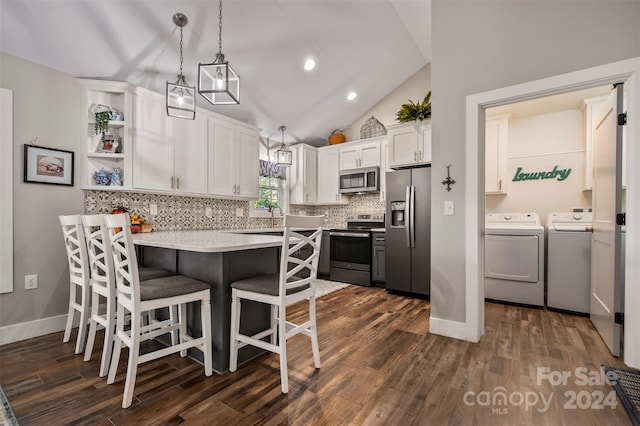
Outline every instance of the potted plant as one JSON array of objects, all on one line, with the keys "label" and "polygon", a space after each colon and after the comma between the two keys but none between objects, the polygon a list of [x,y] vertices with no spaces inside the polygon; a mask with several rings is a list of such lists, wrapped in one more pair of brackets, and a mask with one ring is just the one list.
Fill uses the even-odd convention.
[{"label": "potted plant", "polygon": [[104,135],[108,129],[108,125],[111,113],[108,111],[99,111],[95,113],[95,133]]},{"label": "potted plant", "polygon": [[409,99],[409,103],[402,104],[400,110],[396,114],[397,121],[404,123],[431,118],[431,92],[430,90],[421,102],[415,103]]}]

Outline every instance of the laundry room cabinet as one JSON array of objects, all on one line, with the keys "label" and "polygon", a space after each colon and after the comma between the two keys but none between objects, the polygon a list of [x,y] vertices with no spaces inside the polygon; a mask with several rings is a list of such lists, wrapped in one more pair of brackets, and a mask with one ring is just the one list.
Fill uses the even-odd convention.
[{"label": "laundry room cabinet", "polygon": [[485,193],[490,194],[507,194],[507,154],[508,132],[509,115],[500,115],[502,116],[486,117],[485,134]]}]

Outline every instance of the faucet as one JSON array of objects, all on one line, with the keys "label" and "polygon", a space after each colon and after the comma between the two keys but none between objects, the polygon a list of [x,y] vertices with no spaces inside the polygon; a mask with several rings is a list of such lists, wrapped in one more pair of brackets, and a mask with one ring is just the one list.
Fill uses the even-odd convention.
[{"label": "faucet", "polygon": [[284,214],[280,206],[278,205],[271,205],[269,208],[269,210],[271,214],[271,228],[274,228],[274,212],[277,208],[279,210],[281,218]]}]

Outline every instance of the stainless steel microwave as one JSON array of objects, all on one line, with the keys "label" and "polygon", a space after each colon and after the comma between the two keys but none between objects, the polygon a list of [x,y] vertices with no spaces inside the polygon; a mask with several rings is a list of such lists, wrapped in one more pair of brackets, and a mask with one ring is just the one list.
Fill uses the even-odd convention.
[{"label": "stainless steel microwave", "polygon": [[379,192],[379,167],[373,167],[369,168],[365,168],[339,171],[339,183],[340,193],[356,193]]}]

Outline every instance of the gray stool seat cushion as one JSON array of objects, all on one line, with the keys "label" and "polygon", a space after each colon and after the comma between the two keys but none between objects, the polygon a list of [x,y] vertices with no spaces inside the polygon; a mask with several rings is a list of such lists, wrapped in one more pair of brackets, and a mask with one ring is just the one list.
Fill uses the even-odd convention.
[{"label": "gray stool seat cushion", "polygon": [[175,275],[167,277],[159,278],[146,281],[140,283],[140,297],[142,301],[159,299],[183,295],[204,290],[210,290],[210,286],[204,282],[200,281],[180,275]]},{"label": "gray stool seat cushion", "polygon": [[[279,293],[279,274],[271,274],[269,275],[263,275],[249,278],[232,283],[231,287],[235,289],[248,291],[263,294],[277,296]],[[287,295],[293,294],[307,289],[311,286],[307,284],[299,287],[287,290]]]},{"label": "gray stool seat cushion", "polygon": [[175,275],[175,273],[167,270],[156,268],[140,266],[138,267],[139,279],[141,281],[145,281],[160,278],[171,276]]}]

